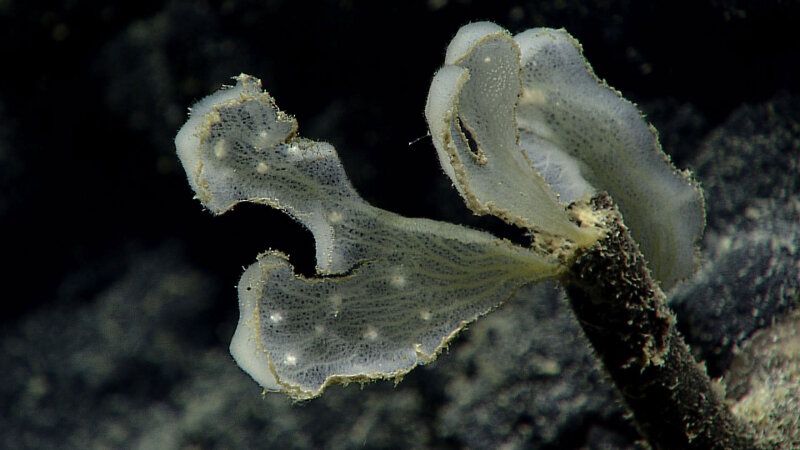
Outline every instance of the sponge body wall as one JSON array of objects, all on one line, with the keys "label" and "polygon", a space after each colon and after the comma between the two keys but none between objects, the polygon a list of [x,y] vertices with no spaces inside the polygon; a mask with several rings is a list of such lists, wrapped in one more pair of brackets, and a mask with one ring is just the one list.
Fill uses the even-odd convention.
[{"label": "sponge body wall", "polygon": [[515,106],[520,89],[519,49],[506,31],[493,24],[482,22],[462,27],[448,47],[445,66],[435,75],[430,87],[425,113],[441,165],[450,177],[470,209],[477,214],[491,214],[519,227],[536,230],[549,236],[560,236],[575,242],[588,242],[594,238],[570,221],[552,189],[536,171],[519,147],[515,115]]},{"label": "sponge body wall", "polygon": [[697,244],[705,225],[703,198],[700,189],[687,172],[678,171],[661,148],[654,128],[647,123],[635,105],[626,100],[615,90],[597,78],[588,62],[583,58],[580,43],[563,30],[531,29],[514,37],[521,51],[522,87],[517,108],[517,119],[525,150],[533,160],[554,160],[546,153],[559,151],[571,162],[563,165],[563,172],[579,186],[578,191],[589,193],[583,180],[594,188],[608,191],[621,208],[626,223],[647,259],[654,275],[665,290],[695,272],[697,263]]},{"label": "sponge body wall", "polygon": [[193,108],[192,116],[176,138],[177,151],[200,201],[215,213],[222,214],[241,202],[263,203],[284,211],[311,231],[316,243],[317,277],[307,278],[294,274],[286,256],[277,251],[264,252],[244,273],[239,283],[240,319],[229,349],[237,363],[266,390],[281,390],[298,400],[317,396],[331,383],[401,376],[417,365],[431,361],[463,327],[509,298],[525,284],[558,276],[561,268],[556,261],[482,232],[426,219],[410,219],[370,206],[353,189],[332,146],[295,136],[297,125],[294,119],[280,111],[256,78],[240,75],[236,87],[223,89]]},{"label": "sponge body wall", "polygon": [[564,31],[540,28],[529,30],[512,37],[500,27],[480,21],[461,28],[448,48],[445,65],[433,79],[425,114],[445,173],[451,177],[468,205],[476,214],[493,214],[514,224],[554,235],[562,235],[575,242],[585,242],[579,231],[564,223],[563,202],[577,201],[601,190],[609,192],[618,204],[657,281],[667,290],[696,271],[698,242],[705,224],[703,194],[687,172],[678,171],[661,148],[656,133],[635,106],[595,76],[577,41]]}]

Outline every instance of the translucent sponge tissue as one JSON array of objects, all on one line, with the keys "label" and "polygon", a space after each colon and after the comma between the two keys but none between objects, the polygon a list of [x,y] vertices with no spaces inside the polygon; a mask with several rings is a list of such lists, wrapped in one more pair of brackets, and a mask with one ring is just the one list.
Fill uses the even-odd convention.
[{"label": "translucent sponge tissue", "polygon": [[[286,256],[273,250],[260,254],[239,281],[240,319],[230,347],[237,364],[267,390],[281,391],[298,400],[316,397],[331,383],[398,377],[419,365],[431,361],[464,326],[513,297],[521,286],[559,277],[564,269],[562,256],[541,248],[526,248],[477,230],[424,219],[408,219],[369,205],[354,191],[332,146],[297,136],[296,120],[279,110],[256,78],[240,74],[234,87],[226,87],[197,103],[176,138],[178,154],[198,199],[215,214],[222,214],[241,202],[261,203],[282,210],[311,231],[316,243],[316,277],[307,278],[294,274]],[[574,224],[566,210],[566,203],[585,199],[597,190],[607,190],[620,205],[625,218],[661,284],[667,288],[694,272],[696,245],[704,224],[702,195],[686,174],[676,171],[636,107],[595,77],[575,40],[562,30],[534,29],[513,37],[494,24],[483,22],[464,26],[449,45],[445,64],[433,78],[425,113],[442,167],[475,214],[491,214],[530,231],[535,239],[573,250],[591,245],[599,236],[598,230]]]},{"label": "translucent sponge tissue", "polygon": [[331,145],[295,137],[296,121],[280,111],[257,79],[241,74],[235,87],[222,89],[198,105],[176,139],[179,156],[200,201],[217,215],[229,210],[241,201],[261,203],[283,210],[311,231],[315,239],[318,277],[308,279],[294,274],[286,256],[273,250],[262,254],[244,273],[239,283],[240,319],[231,344],[231,352],[238,364],[267,390],[282,390],[297,400],[318,396],[329,383],[401,376],[418,364],[432,360],[462,327],[498,305],[525,284],[556,276],[560,269],[556,261],[485,233],[431,220],[406,218],[368,205],[354,192]]},{"label": "translucent sponge tissue", "polygon": [[[696,246],[705,225],[703,198],[700,190],[687,173],[677,171],[661,148],[656,133],[633,104],[597,78],[588,62],[583,58],[580,44],[565,31],[542,28],[528,30],[513,37],[495,24],[480,22],[462,27],[448,47],[445,66],[434,77],[428,99],[426,115],[441,163],[472,210],[480,214],[496,210],[511,223],[525,224],[552,234],[554,224],[562,235],[565,231],[557,209],[545,200],[558,193],[562,202],[574,201],[600,190],[608,192],[618,204],[654,275],[666,290],[696,270]],[[492,132],[483,132],[482,127],[492,127]]]}]

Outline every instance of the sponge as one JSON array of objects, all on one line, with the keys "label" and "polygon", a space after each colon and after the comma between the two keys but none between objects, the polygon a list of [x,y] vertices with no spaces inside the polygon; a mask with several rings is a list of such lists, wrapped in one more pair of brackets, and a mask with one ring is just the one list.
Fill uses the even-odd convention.
[{"label": "sponge", "polygon": [[534,29],[513,38],[495,24],[483,22],[462,27],[447,50],[446,63],[433,78],[425,111],[440,162],[469,207],[477,214],[492,214],[529,232],[535,244],[530,249],[466,227],[422,219],[410,219],[369,205],[354,190],[332,145],[299,137],[296,119],[281,111],[256,78],[241,74],[233,87],[226,87],[196,104],[176,138],[177,151],[198,200],[215,214],[225,213],[241,202],[261,203],[285,212],[311,232],[316,244],[316,275],[308,278],[294,273],[287,256],[277,251],[264,251],[245,271],[238,285],[240,318],[229,350],[239,365],[267,391],[281,391],[298,400],[319,396],[328,384],[400,377],[416,366],[432,361],[463,327],[512,298],[522,286],[561,278],[579,250],[592,247],[605,233],[585,202],[597,190],[608,191],[617,200],[656,276],[666,288],[693,271],[695,263],[695,243],[703,229],[703,201],[699,189],[687,174],[677,171],[660,149],[655,133],[632,104],[596,78],[581,54],[579,43],[562,30]]},{"label": "sponge", "polygon": [[229,349],[239,366],[267,391],[282,391],[299,400],[319,396],[328,384],[402,376],[417,365],[431,361],[461,329],[512,296],[524,284],[557,277],[562,269],[554,258],[540,255],[485,233],[450,224],[423,219],[409,219],[368,205],[353,189],[332,146],[296,136],[296,120],[279,110],[270,96],[261,89],[260,80],[240,74],[235,87],[225,88],[200,102],[176,138],[177,151],[199,200],[214,213],[222,214],[241,202],[262,203],[284,211],[310,230],[316,242],[317,277],[306,278],[294,273],[286,255],[276,251],[263,252],[243,274],[238,286],[240,318]]},{"label": "sponge", "polygon": [[703,195],[689,173],[678,171],[660,147],[655,129],[648,124],[635,106],[598,78],[582,54],[581,45],[564,30],[535,28],[512,37],[504,29],[485,21],[462,26],[448,48],[445,66],[434,76],[425,113],[441,164],[475,214],[495,214],[513,224],[552,236],[563,236],[576,243],[587,243],[587,233],[565,222],[564,203],[580,200],[600,190],[610,193],[621,210],[654,275],[665,290],[695,272],[697,264],[697,244],[705,224]]}]

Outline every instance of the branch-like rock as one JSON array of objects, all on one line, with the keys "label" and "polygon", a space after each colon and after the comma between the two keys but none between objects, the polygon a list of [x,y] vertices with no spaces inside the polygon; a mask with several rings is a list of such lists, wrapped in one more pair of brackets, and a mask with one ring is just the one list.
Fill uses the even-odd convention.
[{"label": "branch-like rock", "polygon": [[749,426],[734,416],[714,389],[704,367],[696,362],[675,326],[675,317],[666,304],[664,293],[652,278],[642,255],[622,221],[622,217],[610,197],[601,193],[592,200],[592,207],[608,229],[608,234],[595,245],[581,252],[570,267],[565,282],[570,303],[585,333],[634,416],[638,428],[655,449],[754,449],[759,447]]}]

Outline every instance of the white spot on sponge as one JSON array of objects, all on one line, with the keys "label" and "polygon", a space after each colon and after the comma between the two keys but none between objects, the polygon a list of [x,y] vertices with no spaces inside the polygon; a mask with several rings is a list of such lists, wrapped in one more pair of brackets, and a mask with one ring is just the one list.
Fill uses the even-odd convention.
[{"label": "white spot on sponge", "polygon": [[332,224],[337,224],[342,222],[343,218],[343,216],[341,212],[334,210],[335,211],[331,211],[328,215],[328,221]]},{"label": "white spot on sponge", "polygon": [[215,156],[219,159],[223,159],[227,154],[226,143],[224,139],[219,139],[214,145],[213,151]]},{"label": "white spot on sponge", "polygon": [[377,329],[373,326],[372,325],[368,325],[363,335],[366,340],[372,341],[376,341],[378,337],[378,333]]},{"label": "white spot on sponge", "polygon": [[395,288],[400,289],[404,288],[407,283],[407,279],[403,270],[402,267],[397,267],[393,272],[390,278],[390,285]]}]

